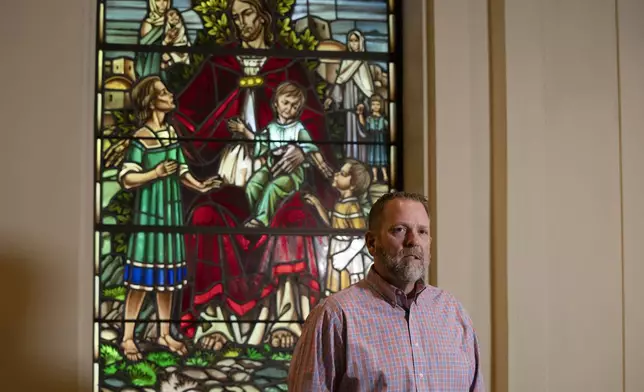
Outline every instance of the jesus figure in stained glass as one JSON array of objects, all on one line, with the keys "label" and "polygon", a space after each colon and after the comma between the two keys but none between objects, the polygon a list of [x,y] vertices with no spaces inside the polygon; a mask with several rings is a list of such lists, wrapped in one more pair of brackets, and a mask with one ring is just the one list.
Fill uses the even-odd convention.
[{"label": "jesus figure in stained glass", "polygon": [[[254,212],[253,216],[245,223],[247,227],[263,227],[267,226],[282,201],[293,192],[298,191],[304,181],[304,167],[309,164],[304,160],[309,157],[327,177],[332,177],[332,170],[321,155],[302,122],[298,119],[305,102],[305,94],[299,86],[291,82],[284,82],[277,87],[273,101],[275,120],[269,123],[264,130],[255,135],[241,120],[236,118],[228,120],[230,131],[241,135],[245,139],[256,141],[254,153],[254,158],[261,162],[261,166],[250,178],[246,186],[246,194]],[[290,149],[300,149],[303,154],[293,154],[292,160],[279,160]]]}]

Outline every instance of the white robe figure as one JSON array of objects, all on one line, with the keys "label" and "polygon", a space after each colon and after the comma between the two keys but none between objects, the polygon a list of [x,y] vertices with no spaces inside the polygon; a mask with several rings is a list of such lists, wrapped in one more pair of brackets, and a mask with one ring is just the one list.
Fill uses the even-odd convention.
[{"label": "white robe figure", "polygon": [[[332,96],[333,101],[347,111],[346,116],[346,140],[345,153],[347,158],[353,158],[363,162],[366,162],[366,147],[352,144],[367,136],[362,131],[356,113],[356,108],[358,104],[363,104],[368,108],[368,101],[374,93],[374,84],[369,65],[365,60],[342,60],[335,83],[335,88],[333,89]],[[348,51],[365,52],[365,40],[363,34],[357,30],[352,30],[347,35],[347,47]],[[352,48],[351,43],[352,37],[357,38],[359,45],[357,51]]]}]

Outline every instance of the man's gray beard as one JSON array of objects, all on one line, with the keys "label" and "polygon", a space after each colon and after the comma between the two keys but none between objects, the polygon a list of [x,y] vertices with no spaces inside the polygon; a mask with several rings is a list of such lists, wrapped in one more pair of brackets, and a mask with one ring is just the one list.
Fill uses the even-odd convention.
[{"label": "man's gray beard", "polygon": [[[403,249],[398,255],[392,256],[386,253],[384,249],[377,247],[376,249],[377,255],[383,263],[383,264],[393,277],[404,283],[412,283],[424,278],[426,271],[426,265],[424,261],[424,256],[422,250],[414,249],[415,250]],[[419,259],[415,259],[413,263],[406,263],[402,261],[403,257],[410,254],[419,256]]]}]

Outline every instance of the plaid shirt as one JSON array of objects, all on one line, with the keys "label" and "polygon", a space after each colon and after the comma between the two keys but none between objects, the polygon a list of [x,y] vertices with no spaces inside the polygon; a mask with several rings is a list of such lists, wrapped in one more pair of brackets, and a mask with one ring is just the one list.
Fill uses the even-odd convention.
[{"label": "plaid shirt", "polygon": [[414,297],[410,299],[400,290],[387,283],[372,268],[365,279],[347,289],[326,298],[312,310],[304,325],[302,333],[294,352],[288,379],[288,392],[346,391],[437,392],[484,392],[485,388],[480,369],[478,344],[471,320],[460,303],[449,293],[421,282],[417,283]]}]

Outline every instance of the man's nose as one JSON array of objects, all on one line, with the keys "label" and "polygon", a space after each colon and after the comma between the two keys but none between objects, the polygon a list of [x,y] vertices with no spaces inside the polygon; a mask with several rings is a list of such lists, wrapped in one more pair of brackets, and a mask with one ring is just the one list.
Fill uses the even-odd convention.
[{"label": "man's nose", "polygon": [[408,230],[405,237],[405,245],[408,246],[416,246],[420,245],[420,241],[418,232],[415,230]]}]

